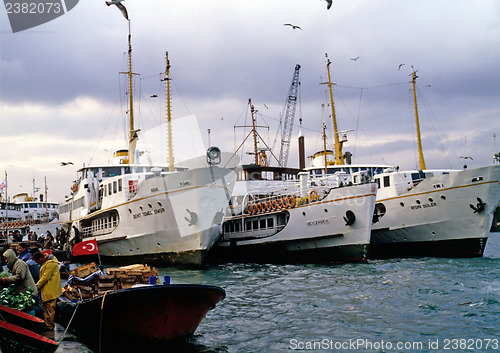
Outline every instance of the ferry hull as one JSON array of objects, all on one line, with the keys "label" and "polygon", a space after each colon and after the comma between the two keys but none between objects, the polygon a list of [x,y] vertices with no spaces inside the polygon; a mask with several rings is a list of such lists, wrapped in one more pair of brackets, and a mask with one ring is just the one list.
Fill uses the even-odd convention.
[{"label": "ferry hull", "polygon": [[[248,231],[245,227],[248,222],[261,224],[266,219],[273,216],[273,212],[256,215],[244,215],[227,220],[231,222],[241,221],[243,232],[224,233],[214,250],[215,256],[219,259],[247,262],[263,262],[270,263],[295,262],[319,263],[330,262],[336,263],[343,262],[366,262],[370,240],[371,223],[375,200],[376,190],[375,184],[364,184],[335,189],[332,189],[326,197],[319,201],[286,210],[286,223],[278,231],[268,230]],[[345,215],[350,212],[354,213],[356,220],[351,224],[346,224]]]},{"label": "ferry hull", "polygon": [[[134,197],[125,202],[102,206],[101,210],[85,214],[74,223],[81,229],[85,239],[96,238],[100,257],[106,262],[129,263],[145,262],[163,265],[176,264],[200,265],[204,262],[207,251],[213,246],[220,236],[224,210],[227,206],[235,178],[234,172],[229,169],[211,167],[190,170],[171,174],[151,176],[143,181]],[[109,218],[109,214],[118,219],[116,223],[106,222],[102,228],[100,220]]]},{"label": "ferry hull", "polygon": [[492,225],[495,211],[500,201],[500,166],[491,166],[427,178],[409,192],[393,198],[377,200],[377,204],[384,204],[386,212],[372,227],[370,257],[378,258],[420,256],[457,257],[481,257]]}]

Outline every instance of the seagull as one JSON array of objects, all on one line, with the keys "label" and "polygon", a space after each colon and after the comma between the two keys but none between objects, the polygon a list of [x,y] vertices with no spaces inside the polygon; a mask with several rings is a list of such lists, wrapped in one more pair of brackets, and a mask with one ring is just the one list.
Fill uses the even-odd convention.
[{"label": "seagull", "polygon": [[159,96],[156,94],[152,94],[154,95],[150,95],[150,98],[156,98]]},{"label": "seagull", "polygon": [[432,82],[431,84],[429,84],[425,87],[431,87],[432,86]]},{"label": "seagull", "polygon": [[331,8],[332,4],[332,0],[326,0],[327,2],[327,10]]},{"label": "seagull", "polygon": [[300,26],[299,28],[299,26],[288,23],[284,24],[284,26],[289,26],[293,28],[291,29],[298,29],[302,30]]},{"label": "seagull", "polygon": [[469,156],[462,156],[458,158],[465,159],[469,159],[473,160],[473,158]]},{"label": "seagull", "polygon": [[129,20],[127,11],[125,7],[120,3],[125,0],[113,0],[111,1],[106,1],[106,5],[109,6],[114,5],[112,4],[116,5],[126,19]]},{"label": "seagull", "polygon": [[266,109],[269,109],[267,105],[265,104],[263,104]]},{"label": "seagull", "polygon": [[60,162],[59,165],[62,166],[73,165],[73,163],[71,162]]},{"label": "seagull", "polygon": [[351,60],[355,61],[360,58],[359,57],[359,56],[355,58],[351,58]]},{"label": "seagull", "polygon": [[398,70],[400,70],[402,66],[406,65],[403,63],[399,65]]}]

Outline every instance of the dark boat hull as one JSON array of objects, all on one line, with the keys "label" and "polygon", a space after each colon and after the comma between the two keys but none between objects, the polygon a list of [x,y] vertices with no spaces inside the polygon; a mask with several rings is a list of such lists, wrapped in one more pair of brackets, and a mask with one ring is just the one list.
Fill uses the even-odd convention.
[{"label": "dark boat hull", "polygon": [[164,341],[187,337],[194,332],[209,310],[213,309],[217,303],[226,297],[224,290],[218,287],[198,285],[163,285],[159,286],[149,286],[118,290],[78,303],[62,300],[58,304],[58,321],[65,327],[76,310],[69,328],[80,340],[91,348],[96,349],[129,341],[134,342],[141,340],[154,341]]}]

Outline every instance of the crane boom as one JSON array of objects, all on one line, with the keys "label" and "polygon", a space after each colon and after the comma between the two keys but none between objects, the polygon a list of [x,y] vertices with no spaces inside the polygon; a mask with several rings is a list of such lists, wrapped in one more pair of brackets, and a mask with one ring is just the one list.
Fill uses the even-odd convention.
[{"label": "crane boom", "polygon": [[286,101],[284,119],[283,128],[281,132],[281,145],[279,157],[279,162],[281,166],[286,167],[287,163],[291,139],[292,132],[299,89],[300,84],[299,73],[301,67],[298,63],[295,67],[295,69],[292,81],[287,97]]}]

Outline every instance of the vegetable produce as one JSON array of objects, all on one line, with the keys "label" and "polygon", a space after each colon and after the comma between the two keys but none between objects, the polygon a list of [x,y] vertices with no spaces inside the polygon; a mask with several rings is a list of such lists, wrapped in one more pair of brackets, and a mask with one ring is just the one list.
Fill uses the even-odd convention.
[{"label": "vegetable produce", "polygon": [[32,295],[32,290],[30,286],[25,292],[18,292],[13,285],[9,287],[0,290],[0,304],[1,304],[10,308],[20,310],[32,307],[35,301]]}]

